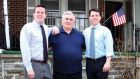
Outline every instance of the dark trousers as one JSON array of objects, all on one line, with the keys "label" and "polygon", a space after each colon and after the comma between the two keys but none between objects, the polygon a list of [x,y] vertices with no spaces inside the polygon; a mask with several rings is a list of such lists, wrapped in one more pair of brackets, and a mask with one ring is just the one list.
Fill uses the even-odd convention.
[{"label": "dark trousers", "polygon": [[53,79],[82,79],[82,72],[80,72],[72,74],[66,74],[58,72],[55,72],[54,70],[53,75]]},{"label": "dark trousers", "polygon": [[96,59],[86,58],[86,67],[87,79],[108,79],[108,72],[103,72],[103,67],[106,61],[106,57],[104,57],[106,56],[99,58],[95,60]]}]

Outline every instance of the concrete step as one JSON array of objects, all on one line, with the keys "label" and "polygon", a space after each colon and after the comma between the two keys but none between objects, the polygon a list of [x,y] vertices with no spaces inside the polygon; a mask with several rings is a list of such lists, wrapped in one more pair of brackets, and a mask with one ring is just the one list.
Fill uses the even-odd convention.
[{"label": "concrete step", "polygon": [[108,79],[120,79],[121,75],[110,75],[109,74]]},{"label": "concrete step", "polygon": [[25,79],[23,78],[25,77],[18,74],[6,74],[4,77],[4,79]]},{"label": "concrete step", "polygon": [[[22,78],[24,73],[24,69],[23,64],[21,60],[13,60],[12,59],[4,61],[5,79],[24,79]],[[132,61],[127,62],[125,58],[125,60],[121,59],[114,59],[113,61],[112,59],[111,66],[111,70],[109,74],[109,79],[121,79],[122,75],[123,73],[124,75],[124,71],[129,67],[131,67],[130,69],[132,68],[133,70],[134,66],[134,62]],[[86,73],[85,68],[86,70],[85,65],[85,61],[83,61],[82,64],[83,65],[82,69],[83,73],[82,74],[83,78],[81,79],[86,79],[87,77],[86,78]],[[2,73],[1,72],[2,71],[1,68],[1,63],[0,65],[0,77]],[[50,62],[51,67],[52,67],[52,63]],[[131,73],[130,76],[128,77],[131,77]],[[133,79],[132,77],[131,79]],[[126,76],[127,78],[127,75]]]}]

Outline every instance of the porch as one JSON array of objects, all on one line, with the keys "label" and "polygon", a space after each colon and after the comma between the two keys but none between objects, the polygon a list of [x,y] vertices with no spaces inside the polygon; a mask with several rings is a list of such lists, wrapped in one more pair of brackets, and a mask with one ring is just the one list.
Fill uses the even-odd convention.
[{"label": "porch", "polygon": [[[115,56],[112,61],[111,64],[111,69],[109,74],[109,78],[107,79],[140,79],[139,75],[138,75],[140,72],[140,53],[136,52],[115,52]],[[24,70],[23,63],[22,63],[20,51],[3,51],[0,55],[0,79],[24,79]],[[83,59],[82,63],[83,67],[82,74],[82,79],[86,79],[85,66],[85,57],[83,52]],[[52,52],[49,52],[49,63],[51,67],[51,70],[53,70],[52,65],[53,60],[52,59]]]},{"label": "porch", "polygon": [[[123,26],[119,26],[115,27],[111,25],[109,26],[105,26],[107,27],[111,30],[114,42],[114,50],[117,51],[139,51],[140,49],[140,45],[139,41],[140,37],[140,31],[137,27],[137,29],[135,29],[135,36],[133,33],[134,31],[132,22],[129,22]],[[9,31],[6,32],[9,32],[9,38],[10,44],[10,48],[8,48],[6,47],[7,43],[6,45],[6,40],[8,36],[5,35],[6,31],[5,30],[5,26],[2,22],[0,25],[0,49],[2,49],[18,51],[20,50],[19,45],[20,45],[19,40],[20,31],[23,26],[26,22],[26,21],[19,22],[14,19],[17,18],[21,18],[25,17],[23,18],[28,18],[28,20],[30,23],[33,19],[34,18],[30,15],[4,15],[7,16],[13,20],[13,22],[10,22],[9,25]],[[75,24],[73,28],[74,28],[82,32],[84,29],[90,26],[88,19],[89,18],[86,18],[84,14],[78,13],[80,14],[77,14],[76,20]],[[54,26],[61,27],[61,17],[59,16],[52,16],[58,13],[56,12],[58,11],[50,11],[49,13],[48,11],[48,16],[45,21],[46,24],[50,27]],[[135,38],[135,39],[132,38],[136,37]]]}]

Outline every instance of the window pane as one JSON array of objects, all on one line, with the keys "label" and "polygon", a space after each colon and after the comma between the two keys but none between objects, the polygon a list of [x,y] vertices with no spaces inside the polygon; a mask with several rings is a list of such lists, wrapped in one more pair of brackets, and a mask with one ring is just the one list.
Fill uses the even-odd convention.
[{"label": "window pane", "polygon": [[85,11],[85,0],[68,0],[68,10],[75,11]]},{"label": "window pane", "polygon": [[45,5],[46,9],[49,10],[59,10],[59,0],[41,0],[41,4]]},{"label": "window pane", "polygon": [[56,24],[58,20],[58,19],[55,18],[59,16],[59,0],[41,0],[41,4],[42,4],[46,7],[47,11],[47,17],[45,23],[49,26],[53,26],[58,24]]}]

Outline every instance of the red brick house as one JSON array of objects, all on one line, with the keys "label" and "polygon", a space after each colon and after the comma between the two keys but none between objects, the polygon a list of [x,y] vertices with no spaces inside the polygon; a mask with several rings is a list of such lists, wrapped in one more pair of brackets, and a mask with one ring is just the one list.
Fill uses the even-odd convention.
[{"label": "red brick house", "polygon": [[[70,10],[74,12],[77,18],[75,26],[75,28],[81,31],[85,29],[85,28],[89,26],[88,17],[88,10],[92,8],[98,8],[102,14],[102,23],[106,21],[108,18],[110,16],[115,12],[121,7],[122,7],[126,10],[125,11],[127,18],[127,23],[123,25],[116,27],[113,26],[111,18],[104,24],[112,31],[115,45],[114,46],[115,50],[118,50],[116,47],[120,46],[119,50],[123,51],[126,51],[129,47],[129,51],[130,51],[136,48],[137,45],[135,45],[137,41],[134,37],[133,32],[134,34],[134,29],[135,29],[133,24],[138,23],[137,25],[139,26],[139,24],[136,20],[136,22],[134,22],[134,15],[135,13],[134,8],[138,6],[134,6],[134,2],[135,4],[139,3],[139,1],[135,2],[134,0],[7,0],[8,15],[9,33],[10,37],[10,49],[13,50],[19,50],[19,37],[20,31],[22,27],[25,23],[30,22],[32,19],[32,13],[35,5],[39,4],[43,4],[46,6],[48,14],[48,18],[45,22],[49,25],[55,25],[60,26],[61,22],[60,21],[60,17],[63,12],[67,10]],[[0,48],[2,48],[6,49],[5,28],[3,28],[5,24],[5,21],[4,16],[8,16],[4,14],[4,7],[3,1],[5,0],[0,0],[0,12],[1,10],[0,17]],[[140,12],[140,11],[136,10],[139,14]],[[116,41],[116,39],[118,39],[121,41]],[[137,35],[139,36],[139,32]]]}]

